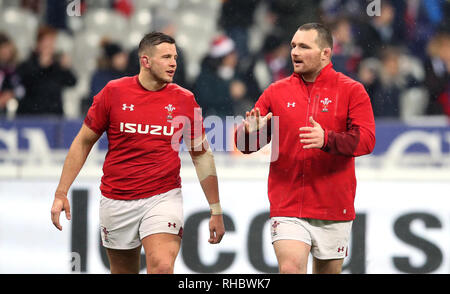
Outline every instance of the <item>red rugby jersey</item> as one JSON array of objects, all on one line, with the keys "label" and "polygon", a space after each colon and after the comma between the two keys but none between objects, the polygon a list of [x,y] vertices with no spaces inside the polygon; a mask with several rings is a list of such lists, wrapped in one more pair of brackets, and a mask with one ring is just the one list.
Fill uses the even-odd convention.
[{"label": "red rugby jersey", "polygon": [[200,108],[191,92],[171,82],[159,91],[150,91],[141,86],[137,75],[133,77],[126,77],[109,82],[94,98],[93,104],[90,108],[84,121],[87,126],[99,135],[106,131],[108,140],[108,149],[103,167],[103,173],[100,189],[103,195],[108,198],[126,200],[145,198],[160,194],[181,186],[180,171],[179,145],[183,137],[198,138],[204,132]]}]

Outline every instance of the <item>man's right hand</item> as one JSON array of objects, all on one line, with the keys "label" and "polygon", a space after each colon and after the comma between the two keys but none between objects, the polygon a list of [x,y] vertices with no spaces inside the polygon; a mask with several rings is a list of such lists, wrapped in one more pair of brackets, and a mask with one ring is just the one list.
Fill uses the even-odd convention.
[{"label": "man's right hand", "polygon": [[57,229],[61,231],[62,227],[59,222],[60,214],[64,210],[66,215],[67,220],[71,220],[70,208],[70,204],[67,197],[65,193],[57,191],[56,193],[55,191],[55,197],[51,210],[51,218],[53,223]]},{"label": "man's right hand", "polygon": [[272,113],[270,111],[266,116],[262,117],[261,117],[259,108],[255,108],[257,109],[253,109],[249,112],[246,112],[246,118],[247,119],[243,120],[244,126],[246,133],[251,133],[259,130],[259,129],[263,128],[272,117]]}]

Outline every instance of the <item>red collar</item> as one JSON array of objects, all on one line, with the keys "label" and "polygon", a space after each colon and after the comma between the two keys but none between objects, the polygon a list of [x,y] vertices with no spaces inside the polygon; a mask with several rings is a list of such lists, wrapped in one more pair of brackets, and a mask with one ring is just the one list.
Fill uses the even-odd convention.
[{"label": "red collar", "polygon": [[[334,72],[333,65],[331,62],[325,66],[320,72],[318,76],[316,78],[314,82],[315,83],[320,82],[327,79],[327,78],[330,74]],[[295,77],[303,82],[303,80],[301,76],[297,73],[293,73],[293,77]]]}]

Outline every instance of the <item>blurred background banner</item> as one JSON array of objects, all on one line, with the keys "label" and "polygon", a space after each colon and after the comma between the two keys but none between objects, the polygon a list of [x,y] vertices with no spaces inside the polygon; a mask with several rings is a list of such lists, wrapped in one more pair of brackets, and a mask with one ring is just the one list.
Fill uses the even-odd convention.
[{"label": "blurred background banner", "polygon": [[232,148],[233,122],[250,110],[268,85],[291,75],[290,41],[297,28],[304,23],[318,21],[330,27],[333,37],[332,67],[363,84],[370,97],[376,121],[376,145],[373,154],[356,159],[357,190],[355,203],[357,216],[352,229],[351,245],[344,266],[344,273],[450,273],[450,44],[450,0],[164,0],[0,0],[0,273],[108,273],[107,259],[99,239],[98,210],[102,167],[107,149],[106,134],[96,143],[70,192],[73,218],[70,222],[63,220],[63,232],[56,230],[50,222],[50,208],[66,154],[96,94],[111,80],[139,73],[137,46],[144,34],[155,30],[171,35],[176,39],[179,57],[174,82],[193,92],[205,118],[220,118],[223,124],[206,126],[209,141],[224,147],[214,152],[227,233],[219,245],[209,246],[207,224],[208,208],[187,151],[180,152],[185,214],[185,228],[182,248],[175,267],[176,273],[277,273],[276,261],[270,239],[268,216],[267,181],[270,157],[270,145],[252,155],[243,155]]}]

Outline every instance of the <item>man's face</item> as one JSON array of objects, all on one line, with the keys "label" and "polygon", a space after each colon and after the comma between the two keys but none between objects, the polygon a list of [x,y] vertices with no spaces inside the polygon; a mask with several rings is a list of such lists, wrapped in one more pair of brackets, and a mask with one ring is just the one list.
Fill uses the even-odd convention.
[{"label": "man's face", "polygon": [[321,69],[321,64],[322,50],[319,46],[316,41],[317,35],[317,31],[313,30],[303,31],[297,30],[291,41],[291,57],[293,64],[294,72],[298,74],[305,74],[317,72]]},{"label": "man's face", "polygon": [[149,70],[152,77],[157,81],[161,82],[168,83],[172,82],[176,70],[177,64],[176,60],[178,56],[177,53],[175,44],[166,43],[162,43],[155,46],[149,50],[148,55],[144,54],[143,57],[148,59]]},{"label": "man's face", "polygon": [[56,35],[51,34],[47,34],[49,35],[44,36],[38,43],[37,47],[39,54],[48,55],[53,55],[55,50],[56,39]]}]

